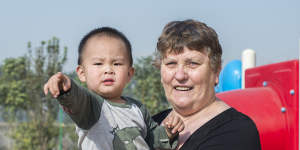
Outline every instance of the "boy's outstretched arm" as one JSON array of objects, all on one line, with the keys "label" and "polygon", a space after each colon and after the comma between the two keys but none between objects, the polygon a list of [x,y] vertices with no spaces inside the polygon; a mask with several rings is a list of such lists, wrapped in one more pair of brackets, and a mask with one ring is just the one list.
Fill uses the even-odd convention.
[{"label": "boy's outstretched arm", "polygon": [[63,107],[64,110],[78,126],[82,129],[88,129],[92,127],[98,120],[100,116],[102,101],[103,101],[101,97],[91,92],[84,88],[79,86],[72,80],[67,76],[59,72],[50,78],[44,86],[44,92],[46,95],[50,92],[53,97],[56,98]]},{"label": "boy's outstretched arm", "polygon": [[51,77],[50,78],[44,86],[44,92],[46,96],[50,90],[51,95],[55,98],[56,98],[60,95],[60,91],[62,90],[66,92],[67,91],[71,88],[71,81],[67,76],[60,72],[57,73]]},{"label": "boy's outstretched arm", "polygon": [[162,123],[165,128],[169,138],[172,139],[180,132],[183,131],[184,127],[184,124],[181,118],[172,111],[166,118]]}]

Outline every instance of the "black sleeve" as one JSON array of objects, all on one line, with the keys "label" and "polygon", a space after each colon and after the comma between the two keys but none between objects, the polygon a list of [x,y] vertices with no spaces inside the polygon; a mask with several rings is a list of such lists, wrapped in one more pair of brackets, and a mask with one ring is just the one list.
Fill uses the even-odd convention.
[{"label": "black sleeve", "polygon": [[159,112],[159,113],[154,115],[153,117],[152,115],[152,119],[159,124],[163,123],[162,122],[168,115],[172,110],[173,109],[168,109],[166,110],[165,110],[161,112]]},{"label": "black sleeve", "polygon": [[194,132],[189,138],[183,145],[180,150],[261,150],[259,135],[257,128],[253,121],[247,116],[231,108],[225,111],[209,121]]},{"label": "black sleeve", "polygon": [[226,124],[220,128],[209,134],[208,138],[202,143],[204,144],[199,145],[198,150],[204,150],[202,149],[209,150],[261,150],[260,145],[259,136],[256,128],[254,124],[251,120],[246,121],[236,120],[232,120],[230,123]]},{"label": "black sleeve", "polygon": [[77,125],[79,127],[83,129],[88,129],[92,127],[98,120],[100,116],[101,108],[102,102],[103,104],[103,99],[99,96],[93,93],[82,87],[78,86],[75,82],[71,80],[71,87],[69,91],[65,92],[64,92],[57,98],[59,102],[63,107],[65,111]]}]

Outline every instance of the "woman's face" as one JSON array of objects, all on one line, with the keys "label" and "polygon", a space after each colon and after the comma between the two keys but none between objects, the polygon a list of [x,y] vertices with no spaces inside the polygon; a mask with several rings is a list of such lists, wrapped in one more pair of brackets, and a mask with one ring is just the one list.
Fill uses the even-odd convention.
[{"label": "woman's face", "polygon": [[161,66],[161,81],[163,85],[167,99],[173,106],[175,111],[185,116],[199,111],[206,106],[215,99],[215,94],[214,87],[218,80],[218,73],[214,73],[210,65],[209,58],[207,53],[203,53],[195,50],[191,50],[185,47],[182,53],[177,54],[171,53],[167,53],[165,57],[162,59]]}]

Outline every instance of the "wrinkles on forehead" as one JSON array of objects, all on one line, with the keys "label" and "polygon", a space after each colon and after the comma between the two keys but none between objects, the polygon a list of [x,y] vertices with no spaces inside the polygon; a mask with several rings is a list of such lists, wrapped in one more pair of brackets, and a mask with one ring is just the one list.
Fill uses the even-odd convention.
[{"label": "wrinkles on forehead", "polygon": [[161,59],[167,58],[166,57],[169,55],[176,55],[180,54],[184,52],[184,49],[187,49],[189,51],[198,51],[206,55],[210,54],[209,53],[208,47],[207,49],[206,47],[199,50],[197,49],[192,49],[188,47],[180,47],[182,48],[174,49],[168,49],[167,52],[166,50],[164,54],[160,54],[161,56],[160,55]]}]

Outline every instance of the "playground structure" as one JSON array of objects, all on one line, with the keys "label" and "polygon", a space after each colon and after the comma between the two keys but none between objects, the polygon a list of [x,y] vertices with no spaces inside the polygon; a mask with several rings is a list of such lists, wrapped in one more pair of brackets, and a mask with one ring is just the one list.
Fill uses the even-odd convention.
[{"label": "playground structure", "polygon": [[[237,68],[225,66],[220,75],[220,85],[216,86],[217,96],[231,106],[249,116],[255,123],[258,129],[261,142],[262,150],[299,150],[299,60],[292,60],[283,62],[245,69],[244,74],[241,70],[242,63],[238,61],[233,61],[228,64]],[[243,75],[244,77],[244,83],[241,82]],[[245,87],[241,90],[242,83]]]}]

